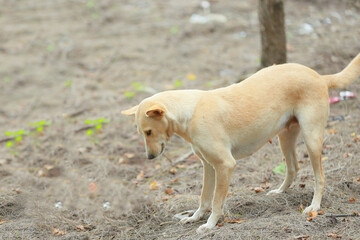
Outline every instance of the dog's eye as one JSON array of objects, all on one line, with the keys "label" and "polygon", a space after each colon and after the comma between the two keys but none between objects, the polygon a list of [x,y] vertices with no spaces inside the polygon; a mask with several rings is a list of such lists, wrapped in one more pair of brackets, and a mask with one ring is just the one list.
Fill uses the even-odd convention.
[{"label": "dog's eye", "polygon": [[147,136],[150,136],[152,131],[150,130],[149,130],[145,132]]}]

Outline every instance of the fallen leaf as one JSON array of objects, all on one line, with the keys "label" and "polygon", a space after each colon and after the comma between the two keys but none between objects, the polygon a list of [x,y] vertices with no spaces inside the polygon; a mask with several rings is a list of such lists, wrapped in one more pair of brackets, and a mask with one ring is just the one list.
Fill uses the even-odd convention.
[{"label": "fallen leaf", "polygon": [[135,155],[134,153],[125,153],[124,156],[129,159],[133,158]]},{"label": "fallen leaf", "polygon": [[330,134],[335,134],[338,132],[334,129],[329,129],[326,131]]},{"label": "fallen leaf", "polygon": [[342,236],[335,233],[329,233],[328,236],[329,237],[336,239],[341,238],[342,238]]},{"label": "fallen leaf", "polygon": [[181,164],[177,164],[179,165],[176,165],[176,167],[181,169],[185,168],[185,165]]},{"label": "fallen leaf", "polygon": [[264,190],[264,189],[260,187],[256,187],[255,189],[254,187],[254,191],[257,193],[263,192]]},{"label": "fallen leaf", "polygon": [[353,155],[350,153],[346,153],[342,156],[345,158],[351,157]]},{"label": "fallen leaf", "polygon": [[310,236],[306,235],[308,236],[296,236],[294,237],[295,239],[304,240],[310,239]]},{"label": "fallen leaf", "polygon": [[126,159],[122,157],[120,157],[118,161],[120,164],[125,164],[126,163]]},{"label": "fallen leaf", "polygon": [[179,178],[177,178],[170,181],[173,183],[175,183],[179,181]]},{"label": "fallen leaf", "polygon": [[262,183],[260,187],[264,189],[269,189],[271,185],[270,183],[266,181],[267,182]]},{"label": "fallen leaf", "polygon": [[301,188],[305,188],[306,185],[304,184],[299,184],[300,189]]},{"label": "fallen leaf", "polygon": [[323,211],[319,211],[318,214],[320,215],[324,215],[326,213]]},{"label": "fallen leaf", "polygon": [[334,148],[334,145],[324,145],[325,150],[326,149],[330,149]]},{"label": "fallen leaf", "polygon": [[271,139],[268,141],[271,145],[272,143],[272,141]]},{"label": "fallen leaf", "polygon": [[86,231],[86,228],[82,225],[78,225],[77,224],[76,229],[82,231]]},{"label": "fallen leaf", "polygon": [[309,217],[314,218],[318,216],[318,212],[316,211],[310,211],[309,213]]},{"label": "fallen leaf", "polygon": [[59,229],[55,228],[52,230],[53,235],[61,236],[66,234],[66,231],[65,230],[63,231]]},{"label": "fallen leaf", "polygon": [[244,221],[245,220],[238,218],[240,219],[232,219],[228,217],[225,217],[223,222],[230,223],[239,223]]},{"label": "fallen leaf", "polygon": [[163,203],[164,202],[168,201],[169,198],[167,196],[163,196],[162,199]]},{"label": "fallen leaf", "polygon": [[167,188],[164,192],[169,195],[170,195],[174,193],[174,190],[171,188]]},{"label": "fallen leaf", "polygon": [[46,174],[44,170],[40,169],[37,173],[37,176],[41,177],[45,177],[46,175]]},{"label": "fallen leaf", "polygon": [[351,203],[355,202],[355,198],[350,198],[349,201]]},{"label": "fallen leaf", "polygon": [[170,173],[175,175],[177,171],[178,170],[174,167],[172,167],[169,172],[170,172]]},{"label": "fallen leaf", "polygon": [[216,225],[219,227],[223,227],[223,225],[221,224]]},{"label": "fallen leaf", "polygon": [[323,161],[328,160],[328,157],[322,157],[321,161],[322,160]]},{"label": "fallen leaf", "polygon": [[97,185],[93,182],[91,182],[89,186],[89,190],[92,192],[95,192],[97,189]]},{"label": "fallen leaf", "polygon": [[50,170],[54,168],[54,165],[45,165],[42,167],[46,170]]},{"label": "fallen leaf", "polygon": [[360,177],[355,180],[358,182],[360,182]]},{"label": "fallen leaf", "polygon": [[309,221],[313,221],[311,220],[314,218],[310,217],[306,219]]},{"label": "fallen leaf", "polygon": [[196,80],[196,75],[195,75],[191,73],[192,74],[188,74],[187,77],[187,79],[192,81]]},{"label": "fallen leaf", "polygon": [[0,219],[0,224],[7,222],[6,221],[2,219]]},{"label": "fallen leaf", "polygon": [[302,213],[304,209],[304,208],[303,204],[300,204],[299,208],[299,212]]},{"label": "fallen leaf", "polygon": [[152,181],[149,188],[151,189],[149,190],[158,190],[159,188],[159,186],[156,181]]},{"label": "fallen leaf", "polygon": [[142,180],[144,177],[144,172],[142,169],[138,175],[137,175],[136,179],[138,180]]}]

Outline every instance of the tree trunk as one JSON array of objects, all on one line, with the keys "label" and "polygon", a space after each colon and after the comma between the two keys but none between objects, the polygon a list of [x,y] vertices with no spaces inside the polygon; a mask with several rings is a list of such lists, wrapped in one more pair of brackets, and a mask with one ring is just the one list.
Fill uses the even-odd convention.
[{"label": "tree trunk", "polygon": [[283,0],[259,0],[258,11],[260,25],[261,41],[262,48],[261,57],[261,68],[276,64],[286,63],[286,40],[284,18]]}]

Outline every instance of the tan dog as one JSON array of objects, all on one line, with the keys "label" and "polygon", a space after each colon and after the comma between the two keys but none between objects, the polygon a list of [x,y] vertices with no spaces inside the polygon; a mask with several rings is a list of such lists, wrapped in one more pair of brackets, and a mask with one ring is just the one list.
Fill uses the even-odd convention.
[{"label": "tan dog", "polygon": [[279,138],[282,151],[285,157],[287,169],[285,180],[279,188],[268,193],[281,193],[289,187],[293,181],[299,168],[295,149],[297,136],[301,132],[308,150],[315,177],[315,188],[314,195],[311,205],[305,209],[304,214],[319,209],[324,188],[324,176],[321,164],[321,158],[323,135],[329,112],[329,104],[328,89],[344,87],[356,79],[360,74],[360,53],[342,72],[332,75],[320,75],[311,69],[298,64],[290,64],[276,65],[263,69],[240,83],[223,88],[208,91],[190,90],[167,91],[159,93],[142,101],[139,105],[121,112],[126,115],[135,115],[138,132],[145,138],[147,158],[153,159],[162,153],[167,142],[174,133],[178,134],[191,144],[194,152],[202,161],[204,172],[200,206],[194,214],[181,220],[182,223],[198,221],[212,205],[212,212],[206,224],[199,227],[197,232],[201,233],[208,229],[213,228],[222,214],[222,208],[227,194],[231,176],[236,164],[235,160],[251,155],[277,134]]}]

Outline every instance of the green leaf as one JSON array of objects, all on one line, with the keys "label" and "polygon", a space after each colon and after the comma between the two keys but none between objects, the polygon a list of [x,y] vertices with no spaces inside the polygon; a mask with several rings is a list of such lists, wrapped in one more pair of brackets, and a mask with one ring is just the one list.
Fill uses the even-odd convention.
[{"label": "green leaf", "polygon": [[9,149],[13,144],[13,142],[12,141],[8,141],[6,145]]},{"label": "green leaf", "polygon": [[180,80],[175,80],[174,85],[175,88],[178,88],[182,86],[182,81]]},{"label": "green leaf", "polygon": [[22,136],[17,136],[15,139],[16,142],[18,142],[22,140]]},{"label": "green leaf", "polygon": [[136,91],[141,92],[145,91],[146,90],[146,86],[142,83],[136,82],[132,82],[131,85]]},{"label": "green leaf", "polygon": [[38,133],[39,132],[42,132],[43,130],[43,126],[41,126],[37,128]]},{"label": "green leaf", "polygon": [[171,34],[175,34],[178,33],[179,29],[179,27],[178,26],[174,26],[170,28],[170,32]]},{"label": "green leaf", "polygon": [[21,135],[25,133],[25,131],[24,130],[20,130],[12,133],[14,133],[14,135]]},{"label": "green leaf", "polygon": [[72,81],[70,80],[66,80],[68,81],[64,81],[66,82],[64,83],[66,87],[70,87],[72,85]]},{"label": "green leaf", "polygon": [[95,129],[101,129],[102,128],[102,124],[99,124],[95,126]]},{"label": "green leaf", "polygon": [[273,169],[273,172],[278,174],[285,175],[286,170],[286,166],[285,163],[282,163],[280,164]]},{"label": "green leaf", "polygon": [[90,8],[94,8],[95,6],[95,1],[93,0],[91,0],[87,2],[87,7]]},{"label": "green leaf", "polygon": [[92,133],[93,135],[94,130],[93,132],[93,129],[89,129],[88,131],[87,129],[87,134],[89,137]]},{"label": "green leaf", "polygon": [[55,50],[55,46],[52,44],[51,44],[47,46],[47,51],[49,52],[53,52]]},{"label": "green leaf", "polygon": [[84,123],[87,124],[92,124],[94,122],[91,120],[85,120]]},{"label": "green leaf", "polygon": [[15,134],[12,132],[8,131],[4,133],[6,134],[4,135],[9,136],[13,136]]},{"label": "green leaf", "polygon": [[125,97],[129,98],[130,99],[134,97],[135,95],[135,93],[133,92],[125,91],[124,93]]}]

